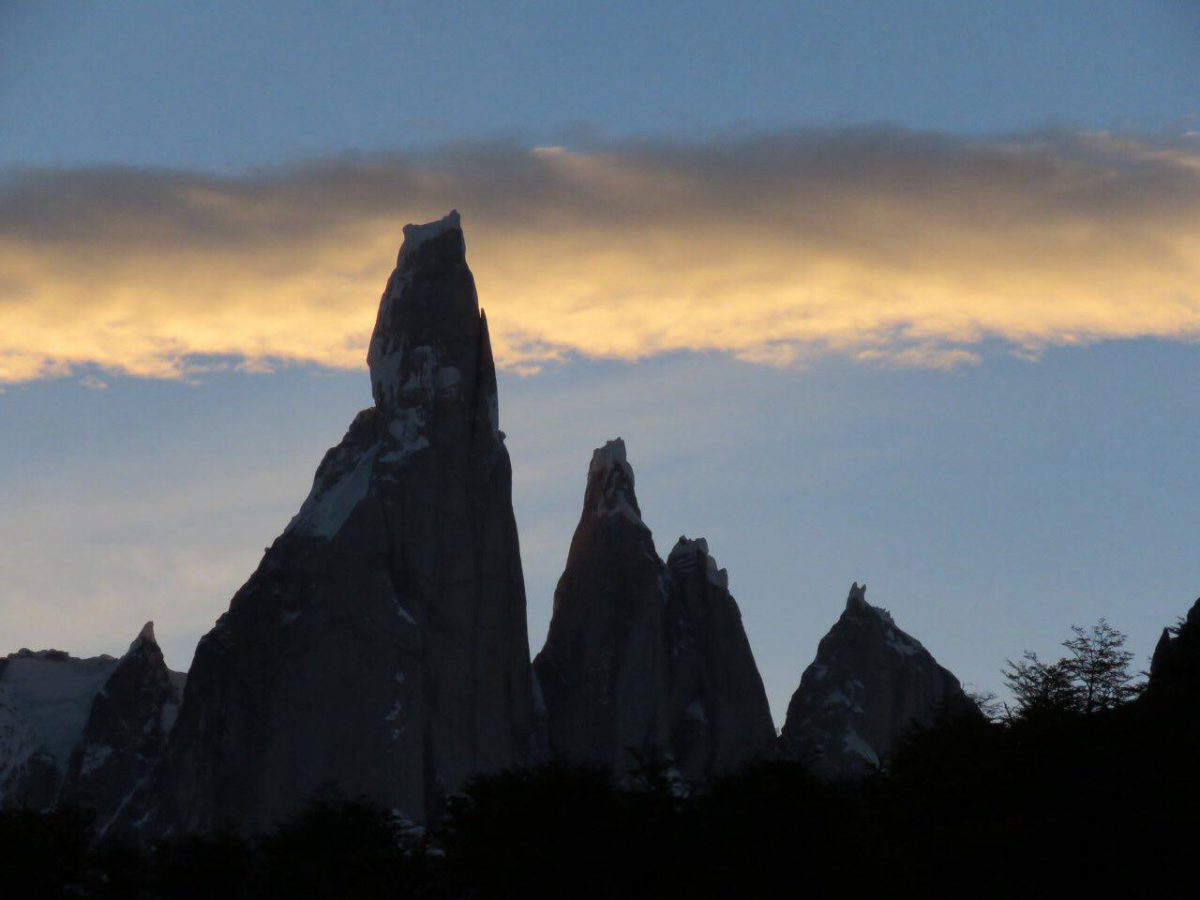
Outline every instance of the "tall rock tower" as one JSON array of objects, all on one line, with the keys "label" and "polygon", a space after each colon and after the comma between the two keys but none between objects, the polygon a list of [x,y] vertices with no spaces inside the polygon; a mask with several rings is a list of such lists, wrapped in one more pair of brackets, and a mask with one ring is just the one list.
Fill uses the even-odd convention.
[{"label": "tall rock tower", "polygon": [[149,824],[176,831],[267,828],[321,790],[371,798],[419,819],[431,816],[467,776],[522,762],[532,740],[532,693],[523,580],[511,495],[511,467],[498,419],[497,388],[486,319],[480,310],[457,211],[439,221],[404,229],[405,241],[382,297],[368,356],[374,406],[358,414],[341,443],[326,454],[303,506],[197,649],[177,722],[150,794]]},{"label": "tall rock tower", "polygon": [[724,570],[718,570],[705,541],[682,538],[665,565],[659,556],[636,499],[633,470],[627,460],[625,444],[619,438],[596,450],[590,463],[583,509],[557,589],[548,637],[533,665],[545,704],[550,753],[572,761],[605,766],[622,775],[636,763],[634,753],[658,752],[670,759],[688,778],[701,778],[767,752],[776,736],[765,694]]}]

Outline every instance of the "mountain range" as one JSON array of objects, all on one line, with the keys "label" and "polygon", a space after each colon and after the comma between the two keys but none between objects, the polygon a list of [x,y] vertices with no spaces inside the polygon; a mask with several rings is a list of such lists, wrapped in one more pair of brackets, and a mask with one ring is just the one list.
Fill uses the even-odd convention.
[{"label": "mountain range", "polygon": [[[619,437],[596,449],[587,467],[582,509],[558,584],[547,639],[531,660],[523,574],[487,319],[480,307],[457,211],[435,222],[406,226],[397,264],[384,289],[367,356],[374,405],[354,416],[343,440],[322,459],[307,498],[197,649],[188,674],[168,671],[148,623],[123,656],[78,659],[58,650],[20,651],[0,660],[0,805],[38,810],[79,804],[97,810],[99,828],[149,836],[266,829],[322,793],[368,798],[417,822],[435,820],[470,777],[554,759],[600,767],[623,779],[649,759],[662,760],[681,784],[695,783],[757,759],[799,758],[824,779],[862,778],[885,768],[904,733],[947,710],[980,715],[958,680],[857,585],[802,676],[778,735],[730,580],[704,538],[681,536],[663,561],[636,495],[633,466]],[[1196,664],[1191,629],[1182,637],[1165,634],[1153,664],[1159,682]]]}]

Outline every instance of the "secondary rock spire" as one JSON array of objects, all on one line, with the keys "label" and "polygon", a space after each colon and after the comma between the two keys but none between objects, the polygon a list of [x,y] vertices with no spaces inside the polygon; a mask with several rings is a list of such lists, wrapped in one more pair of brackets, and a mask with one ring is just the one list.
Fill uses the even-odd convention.
[{"label": "secondary rock spire", "polygon": [[622,774],[634,766],[638,754],[657,753],[672,761],[687,778],[698,778],[727,769],[768,750],[775,735],[764,690],[724,571],[717,568],[705,541],[681,538],[666,565],[658,555],[634,493],[634,475],[620,438],[595,450],[589,466],[583,508],[556,592],[548,638],[534,665],[546,709],[549,750],[555,755],[574,761],[602,765]]}]

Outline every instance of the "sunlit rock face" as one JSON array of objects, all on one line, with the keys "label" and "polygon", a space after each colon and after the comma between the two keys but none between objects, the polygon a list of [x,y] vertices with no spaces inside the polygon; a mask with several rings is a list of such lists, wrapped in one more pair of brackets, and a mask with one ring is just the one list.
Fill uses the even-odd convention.
[{"label": "sunlit rock face", "polygon": [[810,763],[816,773],[829,777],[859,777],[881,769],[907,728],[929,722],[942,708],[950,711],[977,710],[952,673],[938,665],[930,653],[915,639],[898,628],[887,610],[869,605],[865,598],[866,586],[852,585],[844,613],[819,645],[816,659],[803,673],[799,687],[791,699],[782,733],[782,744],[786,753]]},{"label": "sunlit rock face", "polygon": [[161,758],[168,735],[175,721],[186,676],[169,670],[155,638],[152,623],[147,623],[127,651],[116,664],[100,692],[94,698],[81,738],[71,754],[59,803],[96,811],[98,829],[102,834],[146,781]]},{"label": "sunlit rock face", "polygon": [[156,832],[267,828],[321,790],[371,798],[419,820],[437,813],[444,798],[470,776],[526,760],[532,737],[532,696],[524,589],[511,496],[511,468],[498,423],[496,380],[486,321],[479,308],[457,212],[435,223],[405,227],[405,241],[381,301],[368,356],[374,406],[358,414],[341,443],[325,455],[304,505],[197,649],[180,714],[141,825]]},{"label": "sunlit rock face", "polygon": [[673,761],[683,775],[695,779],[733,766],[768,749],[775,735],[765,695],[724,571],[716,569],[705,542],[681,539],[666,566],[659,557],[637,501],[624,443],[618,439],[595,451],[589,469],[583,509],[555,595],[554,610],[546,643],[533,664],[544,705],[550,754],[567,760],[610,767],[620,775],[637,765],[637,754],[658,754]]}]

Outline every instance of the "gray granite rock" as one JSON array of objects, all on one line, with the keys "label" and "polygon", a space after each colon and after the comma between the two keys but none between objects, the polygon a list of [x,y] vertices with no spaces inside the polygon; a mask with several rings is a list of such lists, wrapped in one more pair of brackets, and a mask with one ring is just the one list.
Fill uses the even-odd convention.
[{"label": "gray granite rock", "polygon": [[828,634],[820,642],[815,661],[804,670],[798,690],[792,695],[781,737],[785,752],[810,763],[818,774],[828,777],[859,777],[878,770],[892,753],[907,728],[929,722],[941,710],[974,710],[974,703],[966,696],[955,676],[941,666],[918,641],[898,628],[887,610],[869,605],[865,599],[866,585],[853,584],[844,612]]},{"label": "gray granite rock", "polygon": [[499,427],[496,382],[486,320],[480,310],[457,212],[435,223],[405,227],[405,243],[383,295],[368,355],[374,406],[358,414],[344,438],[321,462],[309,498],[197,649],[176,728],[138,818],[152,832],[267,828],[321,790],[368,797],[419,820],[433,815],[468,776],[522,762],[531,752],[533,709],[523,580],[511,496],[511,466]]}]

